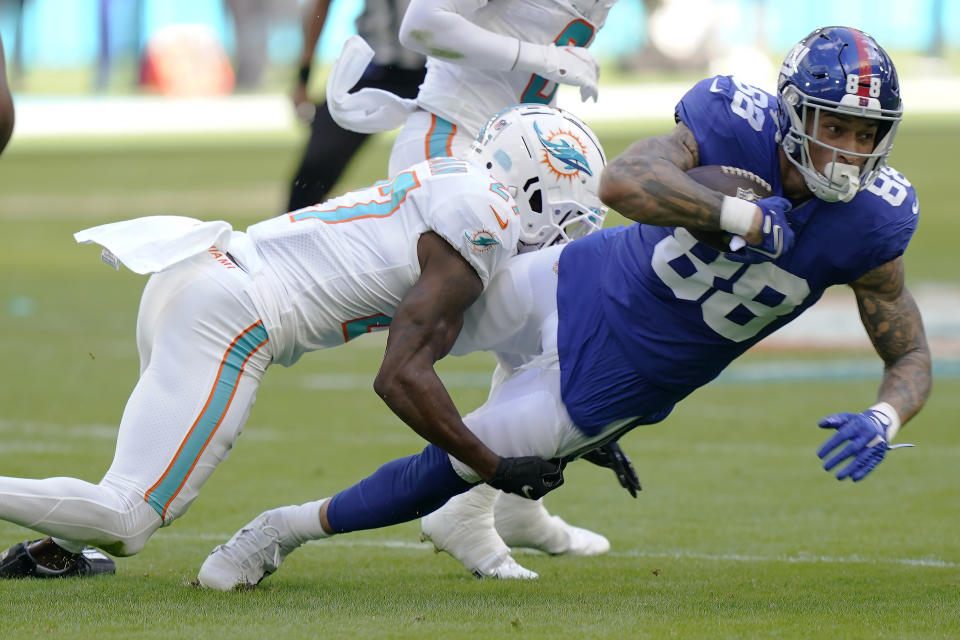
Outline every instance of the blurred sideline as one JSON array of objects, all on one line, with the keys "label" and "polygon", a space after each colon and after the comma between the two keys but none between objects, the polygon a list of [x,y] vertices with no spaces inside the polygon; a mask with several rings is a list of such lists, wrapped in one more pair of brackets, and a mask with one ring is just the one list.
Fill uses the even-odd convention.
[{"label": "blurred sideline", "polygon": [[[831,351],[872,351],[872,346],[859,319],[859,314],[852,290],[848,287],[831,287],[813,307],[777,332],[759,343],[755,349],[780,350],[807,352],[812,350]],[[934,360],[960,360],[960,314],[956,313],[960,306],[960,287],[951,283],[922,283],[910,283],[910,289],[923,315],[924,326]]]},{"label": "blurred sideline", "polygon": [[[16,114],[15,140],[72,136],[109,136],[208,133],[262,133],[295,131],[297,125],[289,98],[283,94],[251,94],[217,97],[103,96],[79,97],[15,96]],[[575,90],[561,86],[557,104],[575,113],[589,123],[636,121],[672,121],[673,108],[692,83],[685,82],[600,86],[600,100],[596,103],[581,103]],[[907,114],[960,113],[960,77],[919,77],[902,81]]]}]

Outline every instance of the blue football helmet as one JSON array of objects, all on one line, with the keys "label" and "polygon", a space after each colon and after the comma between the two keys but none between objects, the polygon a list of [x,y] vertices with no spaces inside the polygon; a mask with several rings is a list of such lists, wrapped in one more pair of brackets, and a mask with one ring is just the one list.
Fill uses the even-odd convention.
[{"label": "blue football helmet", "polygon": [[[812,193],[817,197],[830,202],[851,200],[857,192],[873,183],[891,150],[893,141],[903,110],[897,73],[888,55],[871,36],[852,28],[835,26],[817,29],[795,46],[787,55],[781,67],[778,80],[779,118],[778,139],[788,158],[800,171]],[[816,139],[819,119],[824,112],[836,113],[877,120],[878,127],[874,149],[869,153],[856,153],[835,147]],[[813,167],[808,148],[811,143],[833,150],[833,161],[828,163],[822,173]],[[861,169],[836,161],[840,153],[865,159]]]},{"label": "blue football helmet", "polygon": [[592,130],[581,120],[567,111],[541,104],[519,104],[511,107],[496,115],[486,124],[473,144],[468,159],[480,165],[506,187],[517,203],[521,225],[518,251],[523,252],[582,237],[601,228],[607,211],[598,194],[600,177],[606,161],[603,149]]}]

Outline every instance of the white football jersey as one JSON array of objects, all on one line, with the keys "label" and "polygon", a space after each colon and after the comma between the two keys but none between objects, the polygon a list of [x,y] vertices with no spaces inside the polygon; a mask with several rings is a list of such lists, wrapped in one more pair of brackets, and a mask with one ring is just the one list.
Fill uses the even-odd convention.
[{"label": "white football jersey", "polygon": [[511,362],[514,366],[527,358],[555,348],[555,333],[557,310],[556,294],[557,290],[559,256],[565,245],[560,244],[515,256],[509,259],[504,267],[498,270],[480,297],[465,313],[463,327],[449,355],[460,356],[477,351],[495,351],[502,362]]},{"label": "white football jersey", "polygon": [[[482,70],[455,64],[428,56],[426,76],[417,99],[420,107],[466,129],[471,136],[477,135],[487,120],[507,107],[525,102],[555,105],[557,84],[530,73],[487,70]],[[608,13],[617,0],[476,0],[480,7],[468,18],[475,24],[491,31],[537,44],[561,43],[587,47],[605,22]]]},{"label": "white football jersey", "polygon": [[475,269],[485,287],[495,273],[516,250],[519,232],[519,213],[505,188],[472,164],[450,158],[437,158],[410,167],[394,178],[313,206],[301,209],[253,225],[246,230],[265,266],[259,271],[249,292],[267,327],[275,361],[289,366],[307,351],[339,345],[361,334],[388,327],[398,304],[420,275],[416,243],[422,234],[431,230],[445,239]]}]

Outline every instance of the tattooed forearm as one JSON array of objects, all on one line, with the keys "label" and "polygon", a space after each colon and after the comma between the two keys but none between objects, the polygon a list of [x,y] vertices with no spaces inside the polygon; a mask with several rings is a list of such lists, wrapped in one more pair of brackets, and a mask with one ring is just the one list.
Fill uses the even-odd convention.
[{"label": "tattooed forearm", "polygon": [[929,395],[932,386],[931,359],[919,310],[913,297],[903,284],[903,267],[901,259],[897,259],[872,271],[853,284],[863,324],[878,354],[884,362],[884,373],[877,397],[897,408],[904,423],[919,411]]},{"label": "tattooed forearm", "polygon": [[626,217],[639,222],[663,226],[684,226],[692,229],[719,230],[719,212],[723,194],[701,186],[685,175],[685,171],[699,164],[698,148],[692,133],[682,122],[670,134],[638,141],[606,167],[601,180],[600,195],[605,203]]}]

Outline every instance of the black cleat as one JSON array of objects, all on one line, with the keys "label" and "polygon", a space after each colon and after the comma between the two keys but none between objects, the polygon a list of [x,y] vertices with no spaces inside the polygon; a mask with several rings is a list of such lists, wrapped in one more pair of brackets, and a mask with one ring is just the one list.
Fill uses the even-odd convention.
[{"label": "black cleat", "polygon": [[110,557],[98,550],[91,548],[86,548],[64,569],[53,569],[38,563],[30,553],[29,547],[33,542],[22,542],[11,547],[0,554],[0,579],[35,578],[84,577],[102,574],[114,574],[116,570],[116,564]]}]

